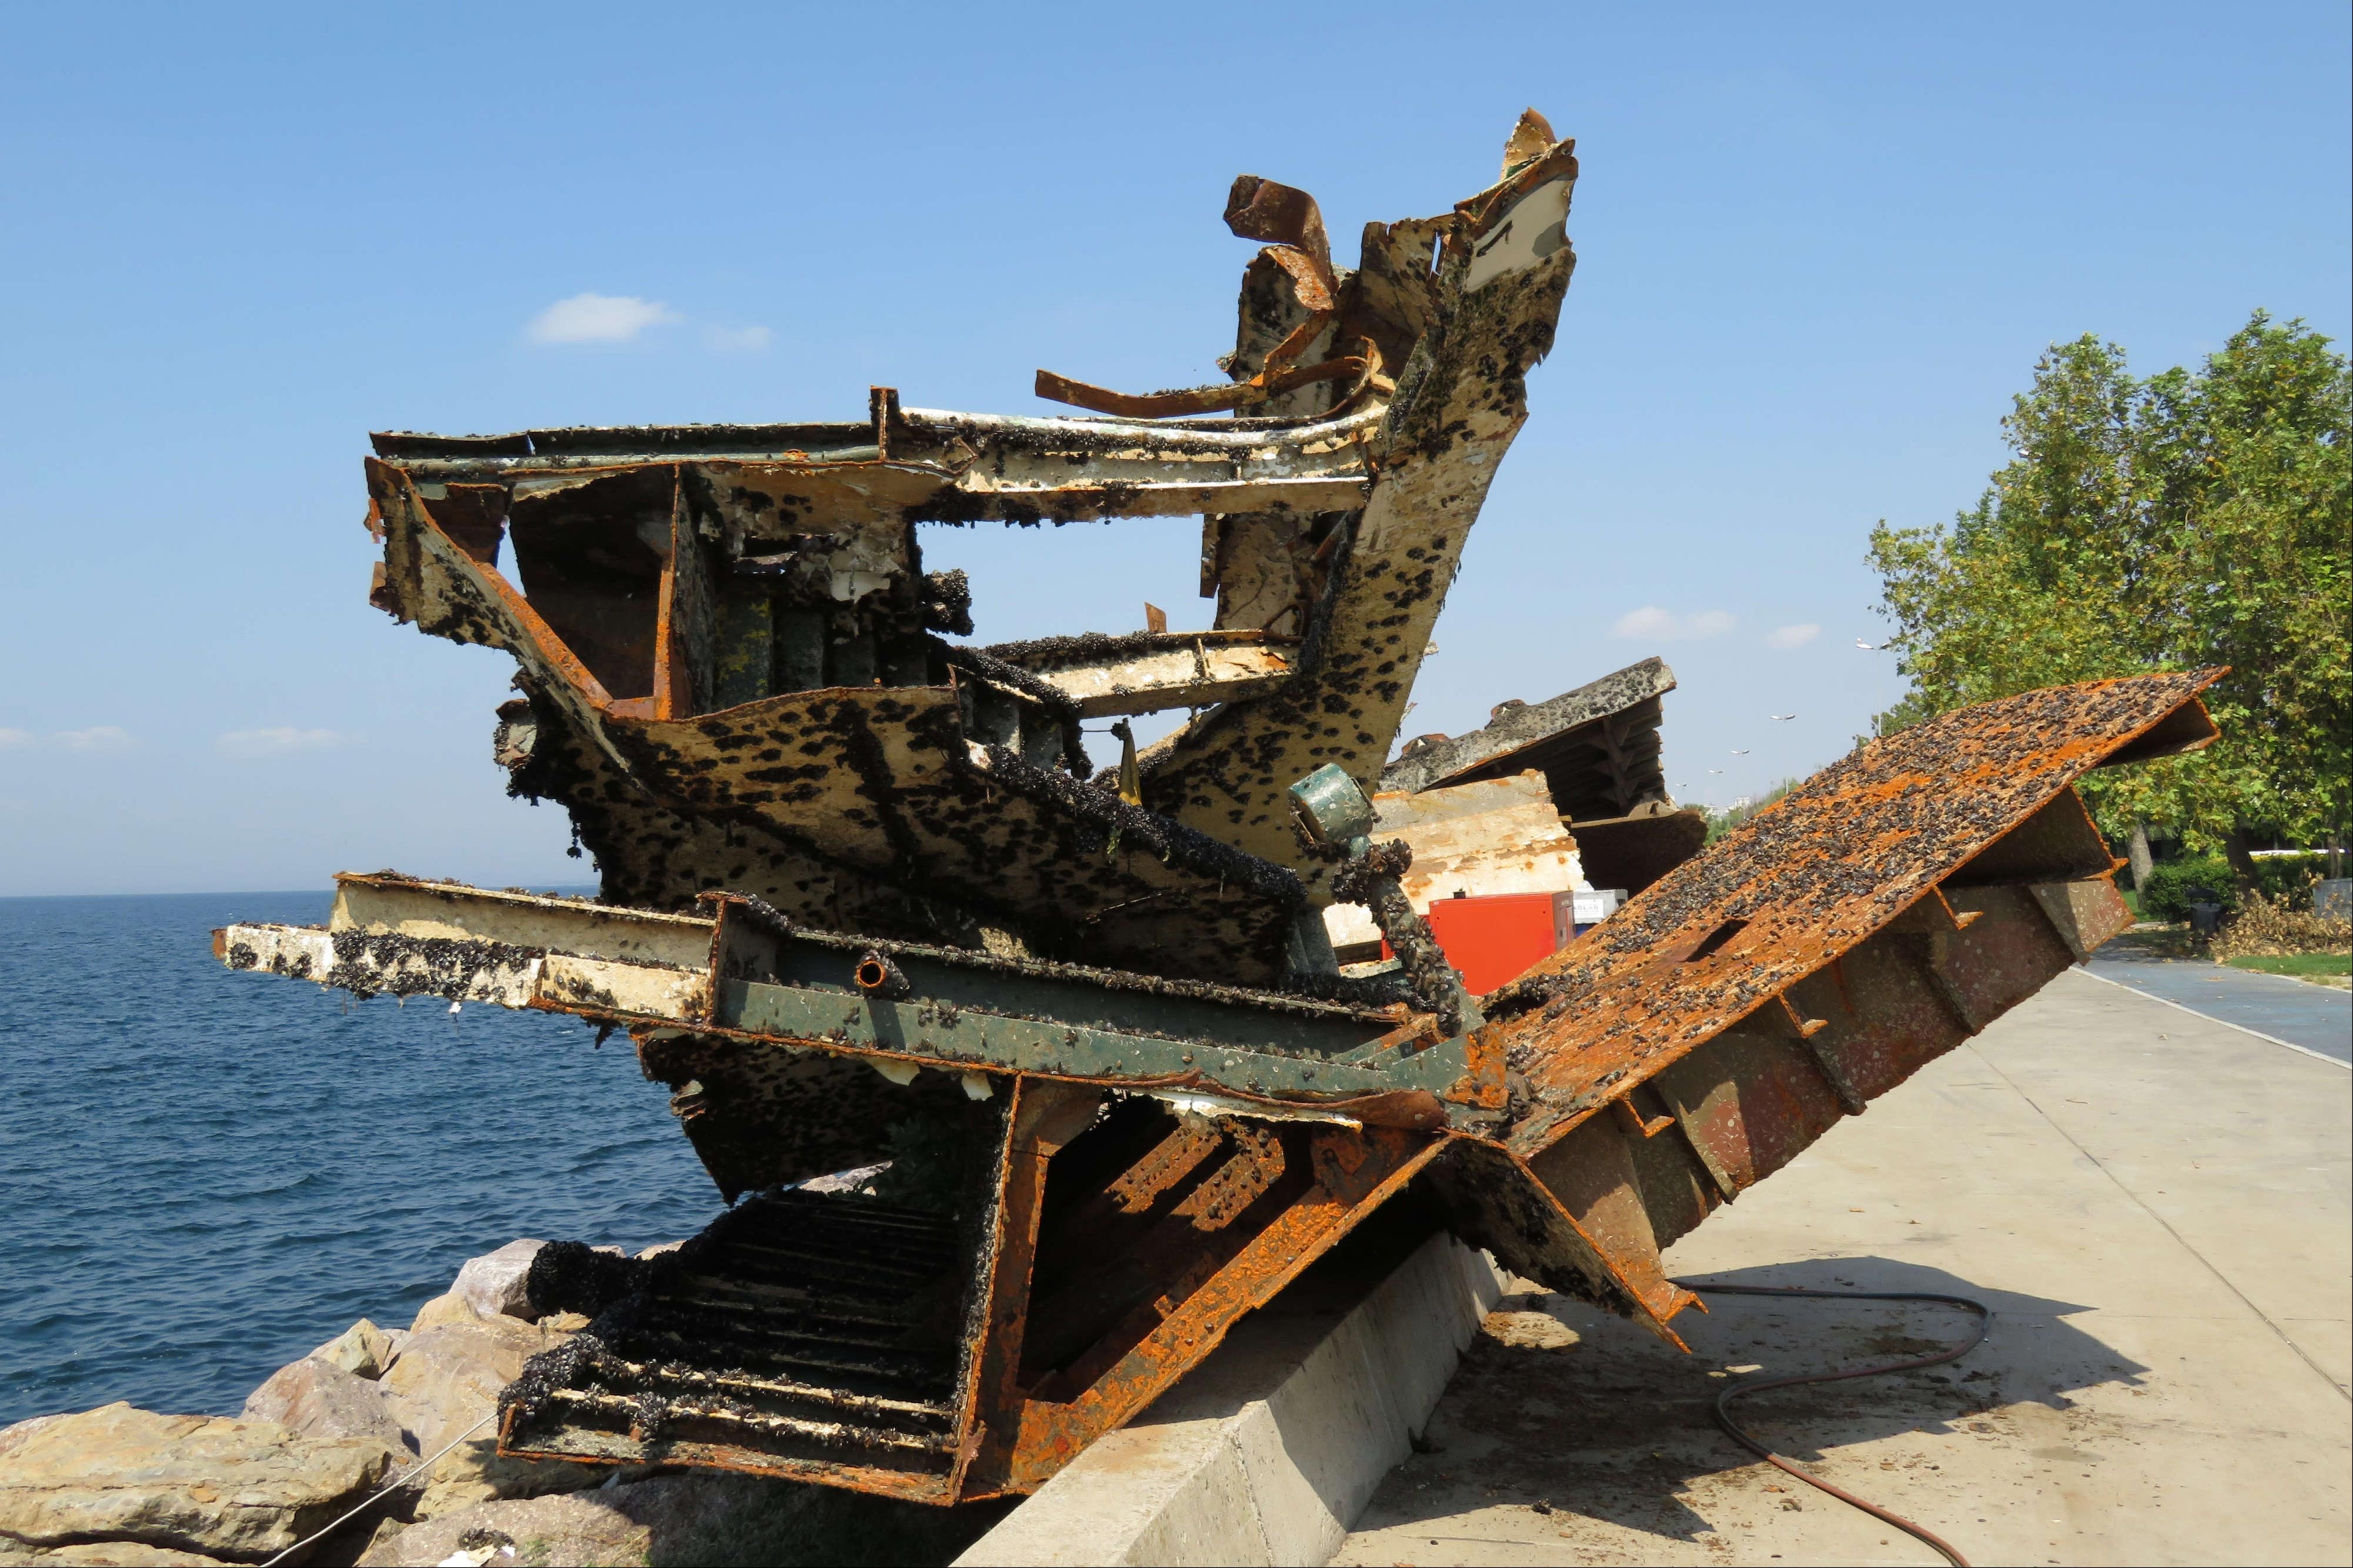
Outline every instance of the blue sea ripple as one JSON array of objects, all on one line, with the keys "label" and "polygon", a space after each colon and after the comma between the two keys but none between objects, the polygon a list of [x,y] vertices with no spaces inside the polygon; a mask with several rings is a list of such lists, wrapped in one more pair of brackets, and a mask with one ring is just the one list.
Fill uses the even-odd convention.
[{"label": "blue sea ripple", "polygon": [[226,971],[210,954],[209,931],[232,921],[318,923],[328,900],[313,893],[0,900],[0,1424],[121,1400],[167,1412],[234,1414],[262,1378],[364,1316],[401,1328],[467,1258],[523,1235],[639,1247],[692,1234],[723,1206],[668,1111],[664,1088],[642,1079],[625,1035],[598,1048],[579,1020],[427,999],[357,1001],[300,981]]}]

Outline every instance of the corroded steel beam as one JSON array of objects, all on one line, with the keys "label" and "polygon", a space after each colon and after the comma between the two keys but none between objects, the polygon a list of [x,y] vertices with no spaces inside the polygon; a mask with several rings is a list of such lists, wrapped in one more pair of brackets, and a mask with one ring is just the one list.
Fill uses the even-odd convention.
[{"label": "corroded steel beam", "polygon": [[1653,657],[1546,701],[1500,704],[1488,725],[1464,735],[1425,737],[1414,742],[1379,775],[1382,790],[1414,792],[1538,769],[1546,774],[1557,807],[1568,818],[1619,816],[1647,799],[1665,799],[1667,792],[1659,767],[1660,699],[1676,688],[1675,677],[1663,661]]},{"label": "corroded steel beam", "polygon": [[1284,793],[1294,780],[1327,763],[1370,780],[1393,750],[1414,681],[1469,531],[1500,463],[1526,417],[1525,375],[1547,353],[1576,258],[1561,231],[1577,168],[1571,142],[1554,143],[1543,127],[1544,152],[1506,168],[1505,179],[1444,218],[1367,227],[1361,267],[1348,284],[1365,313],[1421,324],[1371,458],[1374,479],[1361,511],[1335,521],[1314,550],[1324,559],[1297,675],[1265,699],[1207,714],[1143,759],[1145,804],[1272,861],[1295,863],[1312,876],[1293,838]]},{"label": "corroded steel beam", "polygon": [[1293,673],[1298,638],[1261,631],[1213,631],[1195,633],[1145,633],[1115,637],[1098,634],[992,647],[987,654],[1030,671],[1074,702],[1084,718],[1109,717],[1185,708],[1206,708],[1266,695]]},{"label": "corroded steel beam", "polygon": [[497,486],[619,475],[649,465],[676,466],[718,491],[735,482],[754,485],[807,504],[788,510],[752,509],[737,521],[750,538],[785,537],[797,517],[859,523],[1090,521],[1110,517],[1185,516],[1205,511],[1287,510],[1307,514],[1361,507],[1369,480],[1365,457],[1385,411],[1376,405],[1327,418],[1154,422],[992,415],[901,406],[894,389],[875,388],[869,423],[805,426],[607,427],[452,437],[409,432],[379,433],[372,438],[376,457],[423,485]]}]

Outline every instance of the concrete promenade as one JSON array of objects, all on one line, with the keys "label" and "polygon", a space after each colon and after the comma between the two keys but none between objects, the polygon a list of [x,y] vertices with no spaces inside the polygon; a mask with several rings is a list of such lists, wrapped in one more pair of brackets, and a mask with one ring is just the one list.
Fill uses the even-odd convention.
[{"label": "concrete promenade", "polygon": [[[1672,1249],[1668,1262],[1685,1279],[1958,1293],[1984,1300],[1997,1313],[1989,1341],[1962,1362],[1926,1372],[1767,1394],[1746,1405],[1751,1430],[1844,1486],[1939,1531],[1978,1563],[2348,1563],[2353,1544],[2353,1071],[2073,972],[1848,1124]],[[1727,1380],[1902,1358],[1963,1335],[1967,1315],[1936,1305],[1763,1300],[1726,1296],[1677,1321],[1696,1353],[1687,1357],[1592,1310],[1525,1287],[1486,1321],[1413,1456],[1388,1474],[1334,1561],[1352,1563],[1934,1563],[1925,1545],[1749,1459],[1714,1426],[1709,1404]]]},{"label": "concrete promenade", "polygon": [[2096,953],[2086,966],[2094,975],[2345,1062],[2353,1062],[2353,990],[2328,987],[2290,977],[2234,969],[2200,959],[2162,958],[2118,945]]}]

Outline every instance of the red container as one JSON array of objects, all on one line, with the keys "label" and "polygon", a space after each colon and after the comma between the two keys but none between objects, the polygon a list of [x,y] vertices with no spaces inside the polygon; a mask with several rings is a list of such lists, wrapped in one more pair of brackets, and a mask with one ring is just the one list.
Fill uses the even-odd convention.
[{"label": "red container", "polygon": [[1575,935],[1573,894],[1565,892],[1507,894],[1436,900],[1430,905],[1426,917],[1433,935],[1472,994],[1483,994],[1514,979],[1566,944]]}]

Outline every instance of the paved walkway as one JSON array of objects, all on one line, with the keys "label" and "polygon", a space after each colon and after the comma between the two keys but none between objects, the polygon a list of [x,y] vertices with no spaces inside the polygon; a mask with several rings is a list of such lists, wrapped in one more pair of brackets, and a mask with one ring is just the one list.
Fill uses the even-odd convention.
[{"label": "paved walkway", "polygon": [[2353,1063],[2353,993],[2283,976],[2234,969],[2205,960],[2164,958],[2112,949],[2096,952],[2085,967],[2094,974],[2226,1022],[2314,1050],[2339,1061]]},{"label": "paved walkway", "polygon": [[[2353,1551],[2353,1072],[2073,973],[1824,1140],[1669,1251],[1677,1275],[1736,1281],[1944,1291],[1978,1297],[1997,1311],[1989,1342],[1960,1363],[1922,1373],[1767,1394],[1752,1403],[1751,1424],[1781,1451],[1943,1534],[1979,1563],[2339,1563]],[[1529,1288],[1490,1318],[1428,1428],[1424,1451],[1390,1473],[1335,1562],[1366,1564],[1934,1563],[1921,1544],[1752,1461],[1715,1429],[1708,1406],[1727,1379],[1898,1358],[1961,1336],[1965,1316],[1933,1305],[1716,1300],[1677,1321],[1696,1353],[1686,1357],[1591,1308]]]}]

